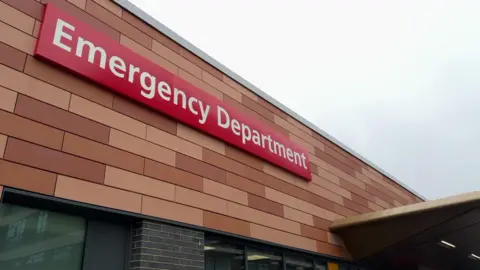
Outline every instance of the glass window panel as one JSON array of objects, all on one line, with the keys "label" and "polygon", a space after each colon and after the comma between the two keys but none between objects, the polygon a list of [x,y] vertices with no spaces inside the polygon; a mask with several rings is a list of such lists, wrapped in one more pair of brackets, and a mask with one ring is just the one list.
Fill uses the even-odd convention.
[{"label": "glass window panel", "polygon": [[243,247],[241,247],[225,243],[226,241],[215,239],[211,239],[207,238],[205,242],[204,251],[205,249],[205,270],[244,270],[244,252]]},{"label": "glass window panel", "polygon": [[62,269],[81,270],[82,262],[85,234],[85,220],[81,218],[58,213],[13,205],[4,204],[0,206],[0,269],[17,270],[64,270]]},{"label": "glass window panel", "polygon": [[343,263],[339,265],[339,270],[358,270],[360,269],[356,266],[344,263]]},{"label": "glass window panel", "polygon": [[286,270],[313,270],[313,260],[301,256],[293,255],[286,255],[285,258]]},{"label": "glass window panel", "polygon": [[315,270],[327,270],[327,263],[325,261],[321,261],[317,260],[315,262]]},{"label": "glass window panel", "polygon": [[248,261],[248,270],[279,270],[283,269],[282,258],[281,254],[274,253],[265,251],[253,250],[249,248],[247,257]]}]

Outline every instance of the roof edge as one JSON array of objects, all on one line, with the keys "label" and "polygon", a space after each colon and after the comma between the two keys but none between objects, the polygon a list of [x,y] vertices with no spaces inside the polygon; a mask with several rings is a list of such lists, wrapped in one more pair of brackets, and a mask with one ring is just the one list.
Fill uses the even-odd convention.
[{"label": "roof edge", "polygon": [[382,174],[398,184],[406,190],[425,201],[427,201],[426,198],[415,191],[407,185],[385,171],[358,153],[336,139],[332,136],[281,103],[234,72],[182,37],[129,1],[127,0],[111,0],[141,19],[148,24],[167,36],[205,61],[221,71],[251,91],[263,98],[295,119],[321,135],[344,150],[362,161]]},{"label": "roof edge", "polygon": [[330,226],[330,230],[333,232],[348,228],[367,224],[404,216],[430,211],[447,207],[451,207],[480,201],[480,191],[472,191],[474,192],[463,193],[456,195],[434,200],[388,209],[344,218],[335,220]]}]

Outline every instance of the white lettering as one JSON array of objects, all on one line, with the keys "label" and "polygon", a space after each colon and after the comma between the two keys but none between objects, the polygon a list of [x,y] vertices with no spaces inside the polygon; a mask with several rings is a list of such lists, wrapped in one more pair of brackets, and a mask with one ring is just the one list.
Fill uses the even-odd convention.
[{"label": "white lettering", "polygon": [[[228,112],[224,109],[222,107],[218,106],[217,109],[218,114],[217,117],[218,125],[223,128],[225,129],[229,127],[230,125],[230,120]],[[222,115],[224,115],[226,121],[224,122],[222,122]]]},{"label": "white lettering", "polygon": [[[140,81],[142,88],[141,95],[146,98],[151,99],[155,96],[155,92],[156,78],[147,72],[142,72],[140,76]],[[147,77],[149,80],[149,85],[147,85]]]},{"label": "white lettering", "polygon": [[266,136],[266,137],[268,141],[269,149],[271,152],[277,153],[276,152],[274,148],[272,148],[272,140],[270,135]]},{"label": "white lettering", "polygon": [[301,165],[301,157],[299,153],[295,152],[294,155],[294,163],[298,165]]},{"label": "white lettering", "polygon": [[[199,121],[200,124],[205,124],[206,121],[209,113],[210,107],[210,105],[206,105],[206,107],[205,108],[203,102],[199,101],[200,112],[201,114],[201,119]],[[226,128],[228,128],[228,123],[227,126]]]},{"label": "white lettering", "polygon": [[173,101],[175,105],[178,105],[179,97],[180,95],[181,97],[181,107],[184,109],[186,109],[186,95],[183,91],[176,88],[174,88],[174,101]]},{"label": "white lettering", "polygon": [[57,22],[54,35],[53,44],[69,52],[71,52],[71,47],[68,46],[63,43],[62,43],[61,39],[64,38],[71,41],[72,40],[72,36],[71,35],[64,32],[63,29],[64,27],[70,29],[71,31],[75,31],[75,27],[60,19],[58,19]]},{"label": "white lettering", "polygon": [[[275,153],[285,158],[286,156],[285,152],[285,148],[284,145],[276,141],[274,141],[274,150],[275,148],[274,153]],[[277,151],[278,149],[278,153]]]},{"label": "white lettering", "polygon": [[171,95],[171,88],[169,84],[164,81],[162,81],[158,83],[158,91],[161,98],[167,101],[170,101]]},{"label": "white lettering", "polygon": [[76,50],[76,55],[81,58],[83,55],[83,48],[84,48],[86,44],[89,48],[88,61],[93,64],[94,63],[95,55],[98,51],[100,54],[100,62],[99,66],[104,69],[105,69],[107,56],[105,51],[103,48],[95,46],[92,42],[86,40],[81,37],[78,37],[77,45]]},{"label": "white lettering", "polygon": [[[149,73],[127,62],[117,55],[108,56],[105,49],[79,36],[74,37],[75,27],[58,18],[53,39],[54,45],[70,53],[75,48],[75,55],[81,58],[85,56],[89,62],[105,69],[108,61],[108,69],[114,76],[124,79],[133,84],[138,73],[138,78],[141,88],[140,92],[143,97],[147,99],[154,99],[157,92],[160,98],[186,110],[187,108],[191,115],[183,114],[179,108],[168,114],[181,113],[181,117],[196,117],[201,125],[205,124],[209,116],[211,107],[196,96],[175,87],[164,81],[159,81],[156,76]],[[217,104],[217,125],[224,129],[231,129],[232,133],[240,137],[244,146],[248,142],[252,142],[259,147],[269,150],[269,154],[277,155],[305,169],[308,169],[307,158],[306,153],[299,153],[283,144],[283,140],[277,141],[275,136],[264,134],[253,126],[243,123],[235,118],[230,118],[229,111]],[[114,80],[117,84],[117,79],[108,74],[108,80]],[[168,109],[172,108],[170,103]],[[72,42],[76,39],[76,44]],[[175,79],[171,84],[175,84]],[[161,71],[159,74],[164,75]],[[128,88],[123,88],[122,91]]]},{"label": "white lettering", "polygon": [[198,115],[198,111],[193,108],[193,103],[196,102],[194,103],[199,102],[197,101],[199,100],[194,97],[190,97],[188,100],[188,106],[189,110],[193,113],[191,114]]},{"label": "white lettering", "polygon": [[262,140],[262,148],[265,148],[265,141],[267,137],[263,134],[261,134]]},{"label": "white lettering", "polygon": [[251,131],[248,125],[242,124],[241,126],[242,142],[244,145],[246,142],[251,140]]},{"label": "white lettering", "polygon": [[116,56],[112,56],[109,61],[109,67],[112,73],[118,77],[120,78],[124,78],[125,76],[125,74],[121,73],[117,70],[118,68],[121,72],[125,72],[126,70],[126,65],[124,61],[120,57]]},{"label": "white lettering", "polygon": [[231,128],[234,134],[238,136],[240,135],[240,124],[236,119],[232,119],[231,124]]},{"label": "white lettering", "polygon": [[137,67],[136,67],[131,64],[129,66],[129,73],[128,80],[130,83],[134,83],[134,77],[135,73],[139,73],[140,71],[141,70]]},{"label": "white lettering", "polygon": [[287,148],[287,159],[291,162],[295,161],[293,159],[293,155],[294,155],[292,150],[289,148]]},{"label": "white lettering", "polygon": [[302,158],[302,164],[305,169],[307,169],[306,161],[306,157],[304,153],[303,152],[301,156]]},{"label": "white lettering", "polygon": [[[260,135],[258,131],[257,130],[253,130],[253,133],[252,140],[256,145],[261,146]],[[264,149],[264,146],[263,147]]]}]

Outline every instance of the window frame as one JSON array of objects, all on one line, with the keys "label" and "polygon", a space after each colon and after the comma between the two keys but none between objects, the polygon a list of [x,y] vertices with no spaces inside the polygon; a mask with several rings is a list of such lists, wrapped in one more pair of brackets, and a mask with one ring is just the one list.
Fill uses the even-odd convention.
[{"label": "window frame", "polygon": [[[249,237],[237,235],[217,230],[194,225],[185,224],[175,221],[143,215],[143,214],[129,212],[105,207],[51,196],[18,189],[9,187],[3,187],[2,195],[0,198],[0,205],[4,202],[21,205],[29,204],[31,207],[53,211],[80,216],[89,219],[129,223],[131,227],[136,222],[143,220],[162,223],[183,228],[204,232],[205,239],[209,236],[213,236],[222,239],[228,239],[229,243],[244,247],[245,270],[248,270],[248,262],[246,254],[248,254],[248,247],[253,248],[255,247],[260,250],[265,249],[282,254],[283,270],[286,270],[285,266],[284,253],[289,253],[298,254],[313,261],[313,269],[316,270],[317,262],[323,262],[327,270],[328,270],[328,263],[335,263],[340,266],[352,267],[364,270],[368,270],[369,268],[359,263],[354,263],[338,257],[326,255],[266,241]],[[128,245],[125,255],[125,270],[130,269],[130,245]],[[131,229],[129,236],[131,240]]]},{"label": "window frame", "polygon": [[[74,204],[67,202],[52,200],[53,197],[44,195],[38,196],[31,196],[33,193],[23,191],[4,187],[0,199],[0,207],[4,204],[8,204],[23,207],[27,207],[43,211],[47,211],[76,216],[84,219],[85,225],[85,232],[82,257],[81,260],[81,270],[91,270],[95,268],[89,267],[86,261],[86,254],[93,254],[89,259],[94,261],[104,259],[104,254],[97,255],[92,252],[93,247],[92,242],[92,238],[89,238],[89,234],[102,235],[100,226],[92,231],[92,222],[118,225],[117,227],[124,227],[128,228],[125,232],[124,258],[122,261],[123,269],[118,270],[129,270],[130,268],[132,223],[136,221],[128,216],[109,213],[99,209],[93,211],[91,208],[79,207]],[[116,259],[116,257],[112,256],[110,258]]]},{"label": "window frame", "polygon": [[283,247],[275,246],[269,243],[249,240],[231,236],[225,236],[224,234],[212,232],[205,232],[205,241],[209,237],[213,237],[214,239],[218,239],[223,242],[231,244],[236,246],[243,247],[244,251],[244,269],[248,270],[248,253],[249,249],[254,249],[260,251],[274,252],[282,255],[282,270],[286,270],[286,262],[285,258],[287,255],[292,256],[296,255],[301,256],[307,260],[312,262],[313,270],[316,270],[316,266],[320,263],[328,270],[328,263],[336,263],[339,267],[347,267],[355,269],[362,269],[366,270],[369,269],[364,266],[343,260],[339,259],[335,260],[321,254],[314,254],[291,249]]}]

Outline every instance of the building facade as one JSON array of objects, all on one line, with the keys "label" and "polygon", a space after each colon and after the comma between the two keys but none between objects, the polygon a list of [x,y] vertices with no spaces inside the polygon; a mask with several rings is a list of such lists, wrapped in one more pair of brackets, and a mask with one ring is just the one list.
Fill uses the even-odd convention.
[{"label": "building facade", "polygon": [[93,0],[0,0],[0,188],[2,192],[0,214],[0,269],[169,269],[195,270],[368,269],[367,265],[354,263],[341,238],[329,230],[331,221],[424,201],[418,195],[236,75],[126,1]]}]

